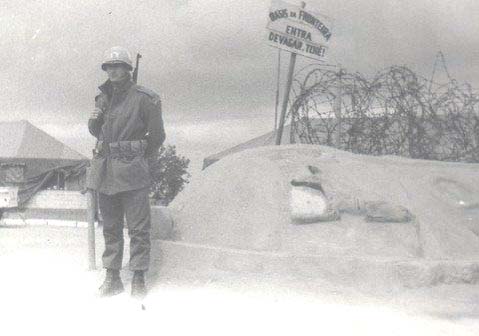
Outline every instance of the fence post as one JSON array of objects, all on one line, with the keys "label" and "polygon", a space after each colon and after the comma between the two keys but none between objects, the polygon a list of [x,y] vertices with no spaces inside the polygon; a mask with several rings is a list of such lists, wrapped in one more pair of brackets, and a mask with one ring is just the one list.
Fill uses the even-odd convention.
[{"label": "fence post", "polygon": [[340,67],[338,75],[338,81],[337,94],[335,104],[335,111],[334,111],[336,122],[337,127],[335,141],[335,146],[337,149],[341,149],[342,126],[342,101],[343,89],[343,85],[342,81],[343,71],[342,67]]}]

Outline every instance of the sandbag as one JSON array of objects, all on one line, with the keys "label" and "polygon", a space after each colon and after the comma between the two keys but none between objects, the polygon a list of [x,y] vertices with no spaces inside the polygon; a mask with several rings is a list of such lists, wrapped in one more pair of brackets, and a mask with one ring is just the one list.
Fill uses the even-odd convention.
[{"label": "sandbag", "polygon": [[330,202],[325,193],[322,186],[320,176],[320,171],[317,167],[311,166],[307,166],[307,169],[300,174],[301,175],[290,182],[292,186],[290,203],[291,211],[291,218],[294,223],[301,224],[330,221],[335,221],[340,219],[339,213],[332,208]]},{"label": "sandbag", "polygon": [[295,224],[300,224],[329,221],[334,221],[340,218],[338,212],[331,208],[328,200],[323,192],[319,190],[303,186],[299,186],[295,187],[292,187],[290,204],[291,208],[291,218]]},{"label": "sandbag", "polygon": [[413,218],[413,216],[408,209],[399,205],[393,205],[383,201],[376,201],[374,202],[365,202],[366,215],[365,217],[366,221],[371,222],[386,222],[403,223],[410,222]]}]

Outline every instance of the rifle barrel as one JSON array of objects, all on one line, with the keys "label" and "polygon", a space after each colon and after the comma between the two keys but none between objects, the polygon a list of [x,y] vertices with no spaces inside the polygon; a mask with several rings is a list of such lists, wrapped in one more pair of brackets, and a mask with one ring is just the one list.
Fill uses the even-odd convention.
[{"label": "rifle barrel", "polygon": [[133,72],[133,78],[132,78],[134,83],[137,83],[139,67],[139,61],[142,56],[141,54],[137,53],[136,60],[135,68]]}]

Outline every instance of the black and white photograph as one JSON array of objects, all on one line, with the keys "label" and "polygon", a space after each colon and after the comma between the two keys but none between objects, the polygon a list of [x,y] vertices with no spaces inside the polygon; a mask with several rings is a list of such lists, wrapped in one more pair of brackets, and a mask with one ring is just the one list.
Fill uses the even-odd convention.
[{"label": "black and white photograph", "polygon": [[0,108],[0,335],[365,335],[479,336],[479,1],[467,0],[103,0],[4,0],[0,2],[1,81]]}]

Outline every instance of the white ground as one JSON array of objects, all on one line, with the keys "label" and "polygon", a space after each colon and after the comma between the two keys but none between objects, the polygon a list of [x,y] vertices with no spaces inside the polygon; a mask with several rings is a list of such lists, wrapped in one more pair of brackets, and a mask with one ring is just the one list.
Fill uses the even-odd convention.
[{"label": "white ground", "polygon": [[[306,284],[279,282],[241,277],[236,279],[196,280],[184,271],[159,270],[160,277],[154,281],[150,280],[151,294],[141,303],[130,299],[127,294],[108,299],[99,299],[94,295],[103,277],[101,271],[87,271],[86,229],[76,228],[12,228],[0,227],[0,335],[155,335],[160,334],[207,335],[319,335],[477,335],[479,330],[479,286],[454,285],[396,293],[380,300],[376,297],[353,291],[337,291],[334,285],[322,283],[320,289],[313,290]],[[129,289],[129,274],[124,272],[126,288]],[[98,231],[98,255],[101,250],[101,237]]]}]

